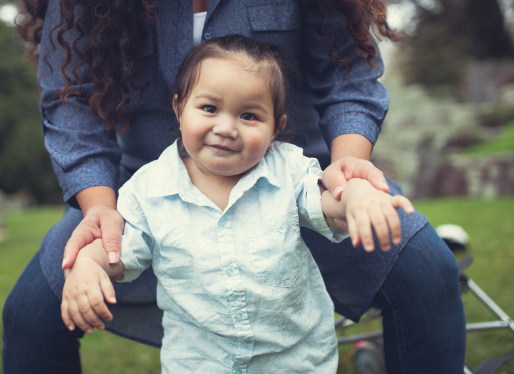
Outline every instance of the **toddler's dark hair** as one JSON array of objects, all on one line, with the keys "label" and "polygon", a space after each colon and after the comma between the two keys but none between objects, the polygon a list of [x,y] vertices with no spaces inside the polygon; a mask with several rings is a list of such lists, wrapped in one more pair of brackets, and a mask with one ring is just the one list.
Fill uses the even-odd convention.
[{"label": "toddler's dark hair", "polygon": [[241,35],[229,35],[211,39],[206,43],[193,47],[185,57],[178,70],[175,80],[173,94],[177,94],[178,117],[180,117],[184,107],[189,98],[194,87],[199,80],[201,63],[208,58],[231,59],[238,59],[245,58],[256,64],[256,71],[264,76],[267,81],[273,104],[275,127],[279,140],[288,140],[292,129],[288,120],[287,130],[280,129],[279,120],[285,115],[288,102],[288,91],[291,85],[298,80],[298,76],[291,64],[285,61],[279,47],[269,45]]}]

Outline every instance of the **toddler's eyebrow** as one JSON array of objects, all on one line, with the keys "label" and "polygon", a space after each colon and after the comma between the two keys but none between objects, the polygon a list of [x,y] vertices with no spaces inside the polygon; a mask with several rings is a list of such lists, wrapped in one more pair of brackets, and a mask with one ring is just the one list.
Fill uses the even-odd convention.
[{"label": "toddler's eyebrow", "polygon": [[250,104],[245,104],[244,107],[250,109],[255,109],[260,110],[267,114],[268,114],[267,110],[261,105],[256,103],[248,103]]},{"label": "toddler's eyebrow", "polygon": [[224,101],[218,97],[208,94],[203,93],[196,96],[195,95],[195,99],[203,98],[211,100],[217,102]]}]

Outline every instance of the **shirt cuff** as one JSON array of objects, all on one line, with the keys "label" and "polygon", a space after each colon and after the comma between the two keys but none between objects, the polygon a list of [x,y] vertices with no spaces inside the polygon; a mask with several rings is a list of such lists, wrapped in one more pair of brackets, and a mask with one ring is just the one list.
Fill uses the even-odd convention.
[{"label": "shirt cuff", "polygon": [[117,281],[121,283],[130,282],[138,278],[142,271],[141,271],[139,263],[135,255],[130,249],[122,247],[122,252],[120,260],[124,263],[125,271],[122,278]]}]

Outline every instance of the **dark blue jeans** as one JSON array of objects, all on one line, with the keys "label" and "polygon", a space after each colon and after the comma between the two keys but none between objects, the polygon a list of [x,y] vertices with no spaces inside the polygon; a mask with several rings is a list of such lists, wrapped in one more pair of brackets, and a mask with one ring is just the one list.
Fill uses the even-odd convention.
[{"label": "dark blue jeans", "polygon": [[[388,277],[374,299],[374,304],[383,309],[384,341],[388,374],[435,374],[462,374],[465,354],[465,321],[458,280],[458,269],[454,257],[431,227],[428,225],[411,239],[400,255]],[[60,319],[60,303],[50,289],[42,273],[37,253],[23,273],[6,301],[3,312],[4,340],[3,360],[4,374],[73,374],[80,373],[79,340],[84,334],[78,329],[70,333]]]}]

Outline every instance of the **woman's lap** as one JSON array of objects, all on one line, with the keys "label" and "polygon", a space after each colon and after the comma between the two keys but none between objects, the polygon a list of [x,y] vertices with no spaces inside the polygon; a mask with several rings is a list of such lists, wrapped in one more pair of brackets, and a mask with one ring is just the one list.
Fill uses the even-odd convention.
[{"label": "woman's lap", "polygon": [[432,373],[451,374],[463,372],[465,352],[466,336],[465,318],[461,297],[458,266],[454,256],[430,225],[427,225],[411,239],[400,255],[374,300],[374,304],[382,309],[384,332],[384,343],[388,373]]}]

